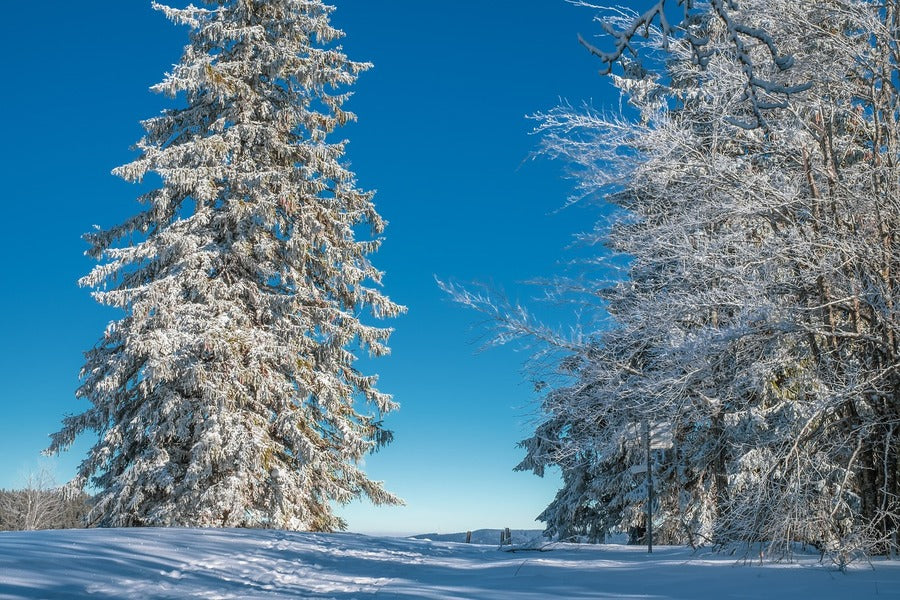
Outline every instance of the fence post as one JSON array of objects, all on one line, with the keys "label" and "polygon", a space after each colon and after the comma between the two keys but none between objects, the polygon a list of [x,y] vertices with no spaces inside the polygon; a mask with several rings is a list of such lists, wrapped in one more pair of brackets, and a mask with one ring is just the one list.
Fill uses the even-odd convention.
[{"label": "fence post", "polygon": [[643,424],[646,459],[646,472],[647,500],[646,515],[647,521],[646,532],[648,549],[648,553],[652,553],[653,539],[652,509],[653,497],[652,465],[651,460],[651,431],[649,421],[645,420]]}]

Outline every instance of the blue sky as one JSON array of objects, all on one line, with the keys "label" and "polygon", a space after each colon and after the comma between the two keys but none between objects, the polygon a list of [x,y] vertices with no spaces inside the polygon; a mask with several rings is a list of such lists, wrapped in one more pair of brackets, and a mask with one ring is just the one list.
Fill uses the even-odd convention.
[{"label": "blue sky", "polygon": [[[576,35],[595,33],[591,12],[559,0],[460,0],[449,4],[417,0],[336,0],[334,23],[348,34],[342,45],[353,59],[374,62],[374,68],[361,76],[349,106],[360,118],[342,131],[349,140],[348,157],[362,187],[377,190],[376,206],[389,223],[383,248],[372,260],[385,272],[385,291],[410,309],[408,315],[394,321],[393,355],[368,364],[381,375],[381,390],[394,394],[402,409],[387,419],[396,436],[394,444],[367,459],[367,471],[408,502],[405,508],[379,508],[360,502],[341,509],[352,530],[367,532],[441,532],[489,527],[540,527],[532,520],[554,496],[559,479],[511,472],[523,454],[514,444],[527,435],[535,415],[536,397],[521,370],[527,355],[503,348],[479,352],[479,316],[449,302],[433,278],[489,282],[523,301],[537,293],[519,282],[560,272],[572,235],[596,220],[594,209],[577,206],[558,212],[572,188],[559,164],[529,158],[537,143],[526,115],[555,106],[561,99],[617,107],[610,85],[596,73],[600,65],[577,43]],[[0,456],[0,487],[20,486],[25,474],[40,465],[39,453],[65,413],[81,412],[85,406],[74,398],[83,352],[92,346],[115,313],[96,304],[75,282],[92,267],[80,236],[94,224],[110,227],[137,210],[136,189],[108,172],[136,156],[130,148],[141,136],[140,121],[169,106],[169,100],[148,91],[179,58],[187,33],[150,8],[150,0],[104,1],[45,3],[14,2],[4,8],[2,33],[8,49],[0,57],[5,84],[0,103],[5,120],[0,166],[6,191],[6,217],[0,242],[0,324],[6,341],[0,348]],[[68,479],[91,441],[86,439],[51,464],[59,481]]]}]

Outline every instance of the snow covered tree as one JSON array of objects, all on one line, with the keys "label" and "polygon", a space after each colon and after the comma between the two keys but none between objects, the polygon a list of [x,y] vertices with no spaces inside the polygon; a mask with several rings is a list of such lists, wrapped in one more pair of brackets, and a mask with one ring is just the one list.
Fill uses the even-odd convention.
[{"label": "snow covered tree", "polygon": [[[627,260],[627,278],[609,281],[588,274],[552,293],[583,293],[598,315],[596,328],[571,341],[541,333],[540,337],[570,354],[559,364],[568,381],[543,397],[542,417],[519,468],[541,472],[554,464],[563,470],[564,487],[542,516],[552,533],[601,539],[607,530],[641,528],[646,495],[641,481],[628,471],[642,462],[639,425],[646,422],[664,438],[653,453],[656,490],[654,528],[665,542],[766,543],[777,553],[789,553],[796,542],[814,544],[843,564],[856,552],[889,552],[897,548],[898,501],[897,380],[897,218],[898,97],[892,84],[897,61],[893,47],[900,4],[857,0],[777,1],[747,0],[729,5],[729,18],[767,36],[736,53],[734,33],[713,2],[686,25],[681,38],[666,42],[664,32],[650,29],[649,50],[665,51],[664,73],[631,68],[614,81],[639,113],[632,120],[564,106],[541,117],[546,151],[573,164],[580,193],[618,208],[581,239]],[[501,341],[542,331],[517,307],[496,307],[487,299],[457,293],[458,299],[496,316],[501,321]],[[768,61],[772,54],[769,40],[793,59],[790,70]],[[757,99],[747,95],[747,64],[754,65]],[[628,31],[629,18],[624,16],[611,30]],[[703,40],[704,60],[698,62],[695,40]]]},{"label": "snow covered tree", "polygon": [[[891,79],[897,68],[894,50],[899,4],[862,1],[824,1],[802,10],[785,6],[787,31],[804,33],[783,38],[808,57],[806,78],[813,83],[808,97],[782,117],[798,125],[794,135],[772,140],[772,154],[797,189],[779,208],[778,235],[772,236],[765,253],[777,257],[782,267],[766,293],[783,308],[780,335],[792,355],[792,363],[771,380],[783,430],[780,436],[770,436],[750,463],[771,462],[757,479],[749,498],[735,500],[745,515],[754,514],[758,537],[788,542],[799,539],[816,542],[843,563],[857,552],[889,552],[897,549],[897,475],[900,463],[893,425],[898,417],[896,315],[891,309],[898,300],[896,269],[900,254],[894,234],[900,213],[897,203],[898,97]],[[735,487],[747,494],[744,475]],[[735,529],[747,528],[738,519]]]},{"label": "snow covered tree", "polygon": [[83,526],[83,519],[89,510],[90,498],[86,493],[68,494],[56,485],[50,472],[46,468],[42,468],[35,473],[28,474],[23,489],[0,490],[0,530],[26,530],[75,528]]},{"label": "snow covered tree", "polygon": [[[662,56],[667,55],[672,38],[689,47],[691,63],[703,67],[722,50],[722,46],[713,42],[702,32],[711,19],[716,20],[727,36],[728,52],[740,63],[744,93],[741,101],[749,110],[749,118],[741,123],[746,129],[765,125],[764,111],[774,106],[785,106],[786,98],[798,89],[786,87],[768,72],[770,66],[781,72],[788,69],[793,65],[793,55],[781,53],[775,40],[767,29],[759,28],[754,21],[745,19],[746,14],[735,0],[712,0],[706,3],[695,0],[656,0],[638,4],[640,12],[634,12],[630,9],[605,7],[585,0],[570,0],[573,4],[600,10],[616,16],[597,18],[606,35],[612,39],[612,48],[605,50],[578,36],[582,45],[602,62],[602,74],[611,74],[615,65],[620,64],[627,76],[647,74],[646,62],[654,63],[658,57],[648,57],[641,49],[663,50]],[[651,32],[658,37],[658,43],[648,45],[640,40],[651,38]],[[760,57],[759,47],[765,49],[765,55]],[[777,16],[776,10],[769,10],[767,14]]]},{"label": "snow covered tree", "polygon": [[377,378],[356,370],[354,347],[378,356],[387,354],[390,330],[363,323],[363,310],[378,318],[393,317],[405,310],[378,291],[382,275],[369,261],[385,224],[374,208],[371,193],[360,189],[342,159],[346,143],[330,141],[329,134],[355,117],[342,106],[349,95],[342,90],[370,65],[349,60],[335,42],[344,34],[328,23],[333,8],[317,0],[222,0],[179,9],[154,3],[172,21],[190,27],[190,40],[181,60],[154,90],[185,102],[146,121],[138,159],[113,171],[130,182],[148,178],[159,186],[139,198],[147,208],[118,226],[88,234],[89,254],[101,262],[81,281],[100,303],[123,310],[124,317],[110,324],[86,359],[77,396],[92,403],[83,413],[66,417],[48,452],[64,450],[84,431],[100,435],[71,484],[79,488],[90,482],[99,490],[92,519],[106,526],[219,526],[330,530],[345,526],[330,506],[364,496],[379,504],[402,502],[360,470],[362,457],[392,439],[381,418],[397,406],[376,388]]},{"label": "snow covered tree", "polygon": [[[892,281],[898,251],[890,232],[897,217],[891,156],[895,156],[896,97],[887,81],[895,70],[890,31],[897,7],[861,2],[776,3],[747,1],[733,7],[735,19],[769,33],[795,60],[791,70],[757,68],[760,77],[793,92],[789,102],[747,103],[745,59],[733,52],[729,28],[712,14],[685,35],[703,38],[709,59],[698,65],[689,41],[671,46],[664,85],[642,72],[618,82],[643,111],[640,122],[613,122],[598,115],[563,109],[544,118],[550,150],[581,166],[580,185],[626,210],[632,220],[603,227],[595,240],[631,258],[628,281],[596,288],[616,321],[585,356],[578,386],[557,393],[544,404],[554,431],[565,431],[562,441],[528,440],[527,468],[559,463],[568,485],[591,479],[590,493],[558,496],[582,504],[550,506],[569,516],[599,502],[626,527],[640,514],[628,506],[641,498],[621,479],[636,423],[645,420],[667,427],[673,447],[657,453],[658,525],[664,536],[699,536],[719,542],[767,542],[779,552],[789,552],[794,542],[814,543],[843,562],[855,551],[882,552],[896,545],[897,469],[893,372],[896,288]],[[569,464],[536,449],[562,446],[581,448],[581,460]],[[751,64],[761,65],[770,48],[763,44],[747,51]],[[588,402],[580,391],[592,388]]]}]

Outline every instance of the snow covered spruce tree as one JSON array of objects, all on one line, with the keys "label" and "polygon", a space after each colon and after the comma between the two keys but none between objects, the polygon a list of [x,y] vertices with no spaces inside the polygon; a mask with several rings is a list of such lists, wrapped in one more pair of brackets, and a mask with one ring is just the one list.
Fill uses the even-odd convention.
[{"label": "snow covered spruce tree", "polygon": [[373,207],[372,194],[357,187],[352,173],[341,162],[345,143],[328,141],[329,134],[355,117],[341,107],[349,95],[341,91],[370,65],[349,60],[334,42],[344,34],[328,23],[333,8],[317,0],[222,0],[182,9],[153,4],[174,22],[190,26],[190,41],[180,62],[154,90],[187,102],[145,122],[139,158],[114,173],[136,183],[152,173],[161,185],[140,198],[147,208],[120,225],[88,234],[89,254],[102,262],[79,283],[93,288],[98,302],[124,310],[124,317],[111,323],[87,357],[77,395],[92,404],[84,413],[67,417],[48,451],[64,450],[84,431],[100,434],[71,484],[80,487],[90,482],[99,490],[92,520],[106,526],[225,526],[328,530],[344,527],[330,506],[364,496],[376,503],[401,503],[360,469],[361,458],[392,438],[380,419],[397,406],[376,388],[376,378],[354,368],[354,348],[385,356],[390,329],[364,324],[359,315],[364,309],[377,318],[393,317],[404,310],[377,290],[382,275],[366,257],[379,246],[379,238],[358,239],[360,226],[368,226],[375,237],[386,225]]}]

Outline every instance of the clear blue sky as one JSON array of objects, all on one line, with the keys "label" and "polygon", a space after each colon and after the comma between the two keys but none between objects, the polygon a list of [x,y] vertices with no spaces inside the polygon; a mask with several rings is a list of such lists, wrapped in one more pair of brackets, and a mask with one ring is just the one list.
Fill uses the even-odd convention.
[{"label": "clear blue sky", "polygon": [[[578,45],[576,35],[595,33],[591,12],[559,0],[462,0],[442,3],[418,0],[338,0],[334,23],[348,34],[342,45],[353,59],[371,61],[376,67],[362,75],[350,104],[360,120],[342,131],[350,141],[348,156],[363,188],[377,189],[376,206],[389,223],[384,246],[373,261],[386,272],[385,291],[410,309],[408,315],[393,322],[392,356],[369,363],[381,376],[381,390],[394,394],[402,409],[387,420],[396,437],[394,444],[367,460],[367,471],[408,502],[405,508],[379,508],[358,502],[341,510],[352,530],[367,532],[444,532],[489,527],[540,527],[532,520],[554,496],[559,479],[511,472],[523,454],[514,444],[528,434],[537,398],[520,371],[526,356],[504,348],[478,353],[479,316],[447,301],[433,278],[491,282],[524,301],[535,292],[517,282],[558,273],[572,234],[591,225],[597,214],[581,206],[556,212],[572,188],[559,164],[528,158],[538,142],[525,115],[555,106],[562,98],[603,107],[617,102],[609,84],[596,73],[600,65]],[[6,3],[1,28],[7,50],[0,57],[5,90],[0,97],[4,134],[0,152],[6,211],[0,243],[0,327],[5,342],[0,347],[0,487],[15,487],[40,463],[39,453],[64,415],[85,409],[74,397],[83,352],[91,347],[115,313],[96,304],[75,282],[92,267],[80,236],[94,224],[112,226],[137,210],[136,189],[108,173],[136,156],[130,148],[141,136],[140,121],[169,106],[167,99],[147,91],[179,58],[187,33],[150,8],[150,0]],[[85,439],[53,463],[58,481],[67,481],[91,440]]]}]

